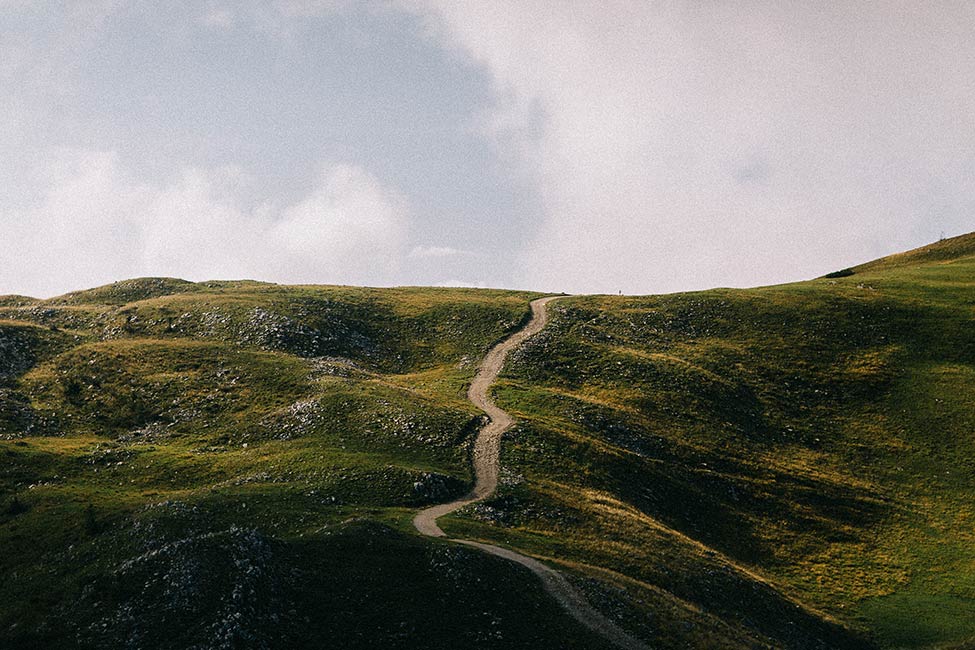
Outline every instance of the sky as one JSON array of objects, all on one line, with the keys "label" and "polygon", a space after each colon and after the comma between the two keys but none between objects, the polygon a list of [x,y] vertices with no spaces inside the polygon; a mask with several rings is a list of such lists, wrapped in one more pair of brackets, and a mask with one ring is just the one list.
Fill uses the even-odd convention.
[{"label": "sky", "polygon": [[45,297],[137,276],[173,276],[193,280],[248,278],[287,283],[484,286],[570,292],[649,294],[727,286],[755,286],[803,279],[975,229],[975,5],[967,0],[806,2],[785,0],[646,1],[264,0],[157,2],[146,0],[0,0],[0,293]]}]

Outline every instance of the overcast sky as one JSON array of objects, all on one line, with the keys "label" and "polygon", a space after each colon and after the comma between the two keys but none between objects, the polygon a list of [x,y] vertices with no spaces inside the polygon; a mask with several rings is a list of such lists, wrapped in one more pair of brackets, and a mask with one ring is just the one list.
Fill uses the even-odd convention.
[{"label": "overcast sky", "polygon": [[340,0],[193,1],[0,0],[0,292],[47,296],[136,276],[165,275],[195,280],[248,278],[301,283],[477,285],[574,292],[654,293],[721,286],[747,286],[803,279],[975,228],[975,3],[944,1],[544,1],[540,0],[344,2]]}]

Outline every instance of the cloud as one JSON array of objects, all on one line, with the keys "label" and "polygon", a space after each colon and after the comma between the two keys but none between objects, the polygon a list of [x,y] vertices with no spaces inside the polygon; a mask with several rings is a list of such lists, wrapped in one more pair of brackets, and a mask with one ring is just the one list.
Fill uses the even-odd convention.
[{"label": "cloud", "polygon": [[[959,1],[818,4],[761,2],[673,3],[401,0],[394,3],[298,0],[158,4],[88,0],[52,10],[36,3],[6,2],[13,18],[0,32],[0,80],[11,90],[0,98],[0,224],[0,290],[44,294],[146,273],[384,284],[482,278],[486,260],[503,285],[577,292],[623,290],[634,293],[775,282],[806,277],[973,228],[975,193],[975,42],[970,37],[975,8]],[[313,176],[320,160],[356,160],[362,167],[334,165]],[[416,216],[387,184],[409,193]]]},{"label": "cloud", "polygon": [[66,151],[36,174],[47,189],[32,203],[0,211],[0,228],[3,234],[4,265],[0,269],[0,293],[14,292],[45,296],[125,278],[147,275],[175,275],[194,280],[249,277],[284,282],[362,284],[395,284],[401,272],[409,219],[405,201],[359,166],[334,164],[323,171],[318,187],[301,201],[282,208],[265,205],[249,210],[242,208],[237,197],[248,180],[234,169],[186,169],[173,182],[161,187],[134,182],[112,152]]},{"label": "cloud", "polygon": [[[327,171],[320,189],[299,203],[286,209],[270,231],[275,240],[302,261],[309,275],[317,268],[327,269],[332,277],[345,283],[363,282],[388,284],[396,282],[400,274],[407,228],[407,210],[404,199],[381,185],[362,168],[340,164]],[[327,261],[318,259],[323,255],[329,256]]]},{"label": "cloud", "polygon": [[349,4],[349,0],[276,0],[274,6],[283,16],[290,17],[316,17],[326,15],[347,9]]},{"label": "cloud", "polygon": [[497,288],[499,285],[490,281],[483,281],[479,280],[475,281],[449,279],[443,281],[437,282],[434,286],[445,288]]},{"label": "cloud", "polygon": [[226,2],[214,0],[197,9],[197,21],[207,27],[226,30],[242,25],[256,28],[262,32],[282,37],[290,35],[293,28],[310,19],[315,19],[347,13],[352,5],[348,0],[275,0],[271,2],[250,0],[246,2]]},{"label": "cloud", "polygon": [[232,28],[236,23],[237,18],[234,12],[230,8],[219,6],[210,6],[205,9],[199,19],[201,23],[209,27],[224,29]]},{"label": "cloud", "polygon": [[472,255],[472,252],[447,246],[427,246],[419,245],[412,248],[409,254],[408,258],[445,258]]},{"label": "cloud", "polygon": [[525,247],[519,284],[552,290],[654,292],[723,285],[746,285],[803,278],[936,238],[942,229],[951,233],[971,230],[975,201],[975,83],[975,42],[970,37],[975,11],[965,2],[804,4],[800,3],[555,3],[536,0],[460,3],[443,0],[420,0],[400,5],[424,18],[433,38],[485,68],[493,80],[496,105],[486,122],[503,154],[515,156],[542,198],[546,220]]}]

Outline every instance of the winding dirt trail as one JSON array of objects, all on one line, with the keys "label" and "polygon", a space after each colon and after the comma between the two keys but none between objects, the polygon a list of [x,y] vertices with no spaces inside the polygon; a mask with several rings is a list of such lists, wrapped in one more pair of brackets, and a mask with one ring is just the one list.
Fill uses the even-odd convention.
[{"label": "winding dirt trail", "polygon": [[[438,518],[471,504],[487,499],[497,489],[500,445],[502,434],[514,424],[512,416],[494,404],[489,395],[489,389],[497,378],[509,353],[544,328],[548,321],[547,304],[559,297],[553,296],[531,301],[532,317],[526,326],[492,348],[482,361],[467,394],[469,401],[489,415],[490,421],[478,432],[473,457],[475,481],[472,491],[460,499],[421,510],[413,520],[414,527],[423,535],[445,538],[445,534],[436,522]],[[519,564],[527,568],[540,578],[546,591],[557,600],[566,611],[584,625],[621,648],[628,650],[648,650],[648,646],[632,636],[593,608],[579,591],[559,572],[536,559],[502,547],[464,539],[451,540]]]}]

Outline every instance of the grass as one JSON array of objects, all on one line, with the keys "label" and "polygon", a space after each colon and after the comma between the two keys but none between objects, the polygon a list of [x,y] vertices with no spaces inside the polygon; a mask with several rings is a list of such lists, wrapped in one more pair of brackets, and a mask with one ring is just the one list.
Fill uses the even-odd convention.
[{"label": "grass", "polygon": [[[458,517],[447,529],[526,545],[539,554],[598,564],[669,592],[730,620],[750,610],[749,634],[788,645],[786,633],[753,613],[778,602],[797,602],[808,608],[812,621],[794,621],[793,630],[831,620],[850,633],[845,644],[869,637],[884,647],[950,647],[975,637],[972,547],[973,463],[975,336],[970,327],[975,301],[975,237],[971,236],[859,268],[850,276],[748,290],[721,290],[654,297],[591,296],[565,299],[554,306],[555,322],[516,354],[496,392],[500,402],[525,422],[504,447],[504,462],[520,482],[506,487],[478,516],[494,525],[471,528]],[[774,588],[743,607],[738,589],[728,594],[707,583],[680,586],[700,568],[699,543],[713,554],[714,564],[744,580],[756,578]]]},{"label": "grass", "polygon": [[[463,494],[470,485],[469,449],[480,420],[464,393],[482,354],[525,320],[530,293],[455,289],[282,286],[247,281],[195,283],[150,277],[45,300],[0,297],[0,646],[121,647],[130,639],[145,646],[309,647],[445,647],[600,647],[600,642],[565,615],[521,568],[450,544],[417,537],[409,523],[415,508]],[[975,636],[974,502],[975,400],[975,236],[968,236],[808,282],[772,287],[643,297],[589,296],[560,299],[547,329],[513,354],[494,395],[519,420],[502,445],[501,487],[496,497],[441,521],[446,532],[510,546],[557,563],[606,615],[658,648],[961,648]]]},{"label": "grass", "polygon": [[[538,633],[525,617],[542,614],[556,626],[575,625],[538,594],[505,618],[472,620],[477,594],[470,585],[444,587],[429,560],[429,543],[405,535],[410,509],[464,493],[471,476],[466,453],[479,420],[462,393],[482,352],[525,319],[530,293],[426,289],[369,290],[344,287],[281,287],[251,282],[194,284],[164,278],[123,282],[46,301],[4,299],[0,324],[0,403],[0,549],[0,634],[4,647],[121,645],[126,637],[157,647],[183,647],[193,639],[253,640],[267,637],[271,616],[292,617],[289,646],[315,647],[305,619],[323,620],[318,595],[340,600],[336,579],[376,602],[389,597],[363,577],[385,563],[407,572],[434,600],[446,599],[460,639],[498,633],[515,648]],[[312,548],[332,553],[331,530],[343,530],[342,565],[349,566],[358,543],[376,537],[389,540],[389,547],[362,556],[362,570],[341,571],[308,558]],[[266,551],[278,558],[257,581],[292,604],[256,596],[250,604],[233,600],[248,576],[236,565]],[[159,576],[134,569],[148,553],[171,554],[183,573]],[[533,582],[515,568],[476,556],[470,562],[517,584]],[[387,646],[408,645],[399,628],[378,632]],[[371,646],[365,626],[345,641]],[[404,602],[404,613],[429,607],[420,600]],[[215,586],[203,596],[193,584],[201,579]],[[320,645],[330,645],[341,631],[333,628]],[[186,632],[172,637],[173,624]]]}]

